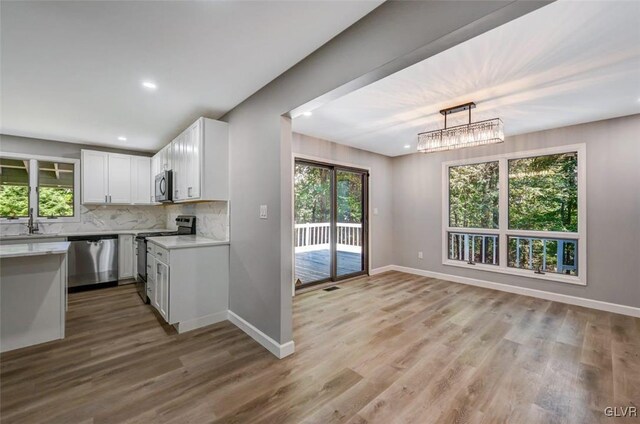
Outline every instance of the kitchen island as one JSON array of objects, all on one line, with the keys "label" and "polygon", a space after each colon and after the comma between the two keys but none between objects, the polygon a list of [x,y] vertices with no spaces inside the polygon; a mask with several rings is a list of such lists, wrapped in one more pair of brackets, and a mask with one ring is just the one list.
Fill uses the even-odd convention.
[{"label": "kitchen island", "polygon": [[4,352],[53,340],[64,338],[65,324],[67,268],[67,254],[70,243],[65,241],[0,245],[0,351]]}]

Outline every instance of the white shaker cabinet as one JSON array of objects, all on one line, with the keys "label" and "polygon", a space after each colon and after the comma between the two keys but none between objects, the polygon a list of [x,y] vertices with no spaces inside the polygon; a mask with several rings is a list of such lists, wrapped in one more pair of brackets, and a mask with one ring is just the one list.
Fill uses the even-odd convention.
[{"label": "white shaker cabinet", "polygon": [[[162,243],[150,239],[148,243],[147,276],[148,295],[151,303],[168,323],[173,325],[180,333],[225,320],[227,316],[229,285],[229,244],[173,248],[166,248],[155,243]],[[167,241],[171,237],[161,237]]]},{"label": "white shaker cabinet", "polygon": [[134,250],[134,239],[133,235],[127,234],[122,234],[118,236],[118,277],[120,280],[129,279],[134,277],[134,270],[135,266],[133,248]]},{"label": "white shaker cabinet", "polygon": [[96,151],[82,150],[81,155],[82,193],[82,203],[90,203],[99,204],[108,203],[108,153]]},{"label": "white shaker cabinet", "polygon": [[108,203],[119,204],[128,204],[132,203],[132,192],[131,169],[132,156],[120,154],[110,154],[108,156],[108,185],[109,189],[108,196]]},{"label": "white shaker cabinet", "polygon": [[155,276],[155,303],[154,305],[162,317],[167,321],[169,321],[169,269],[168,265],[156,259],[155,265],[156,269]]},{"label": "white shaker cabinet", "polygon": [[[158,163],[167,163],[173,172],[173,202],[179,202],[222,200],[228,200],[228,123],[205,118],[199,118],[153,158]],[[170,157],[166,158],[167,153]]]},{"label": "white shaker cabinet", "polygon": [[151,157],[132,156],[132,170],[131,174],[132,190],[132,203],[137,204],[150,204],[153,200],[151,196],[152,190],[151,173]]},{"label": "white shaker cabinet", "polygon": [[81,157],[81,179],[82,183],[81,192],[82,204],[152,204],[151,159],[147,157],[88,150],[82,150]]}]

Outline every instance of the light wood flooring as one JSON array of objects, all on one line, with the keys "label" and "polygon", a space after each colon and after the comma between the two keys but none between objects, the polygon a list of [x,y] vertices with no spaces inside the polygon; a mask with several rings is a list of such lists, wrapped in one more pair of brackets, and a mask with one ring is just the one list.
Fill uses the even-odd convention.
[{"label": "light wood flooring", "polygon": [[343,288],[331,292],[317,291],[296,296],[294,303],[294,336],[297,353],[281,361],[274,357],[228,321],[181,335],[161,323],[148,305],[143,305],[131,285],[71,295],[66,339],[1,355],[1,423],[352,423],[581,423],[602,422],[639,423],[640,418],[605,418],[602,412],[606,406],[640,406],[640,319],[395,272],[391,272],[338,285]]}]

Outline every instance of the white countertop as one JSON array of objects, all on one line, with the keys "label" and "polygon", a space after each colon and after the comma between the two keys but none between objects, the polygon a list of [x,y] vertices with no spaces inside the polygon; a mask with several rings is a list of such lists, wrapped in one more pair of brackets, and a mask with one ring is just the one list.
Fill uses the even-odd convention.
[{"label": "white countertop", "polygon": [[157,245],[166,249],[174,249],[209,246],[224,245],[230,245],[229,241],[217,240],[197,235],[181,235],[179,236],[167,236],[147,238],[147,241]]},{"label": "white countertop", "polygon": [[38,243],[31,243],[8,245],[0,245],[0,258],[22,257],[29,256],[35,256],[55,254],[65,254],[68,250],[71,242],[40,242]]},{"label": "white countertop", "polygon": [[150,232],[175,231],[175,230],[151,228],[153,229],[141,229],[119,230],[100,230],[76,232],[46,233],[36,233],[31,235],[25,234],[0,236],[0,241],[5,240],[21,240],[49,238],[77,236],[104,235],[124,235],[128,234],[135,235],[145,232]]}]

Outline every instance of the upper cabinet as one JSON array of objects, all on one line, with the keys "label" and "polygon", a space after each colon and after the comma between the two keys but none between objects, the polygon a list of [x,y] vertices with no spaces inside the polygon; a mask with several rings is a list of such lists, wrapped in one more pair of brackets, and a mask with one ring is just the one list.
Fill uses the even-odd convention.
[{"label": "upper cabinet", "polygon": [[132,173],[131,171],[132,179],[132,203],[137,204],[148,204],[152,203],[152,182],[150,178],[151,172],[151,157],[132,156]]},{"label": "upper cabinet", "polygon": [[96,151],[82,150],[81,157],[82,203],[90,203],[99,204],[108,203],[108,153]]},{"label": "upper cabinet", "polygon": [[82,150],[81,158],[82,204],[151,204],[151,158],[87,150]]},{"label": "upper cabinet", "polygon": [[[205,118],[200,118],[154,156],[154,175],[164,170],[171,169],[173,173],[173,202],[181,202],[219,200],[228,200],[228,124],[223,122]],[[162,168],[163,164],[167,164],[170,168]]]}]

